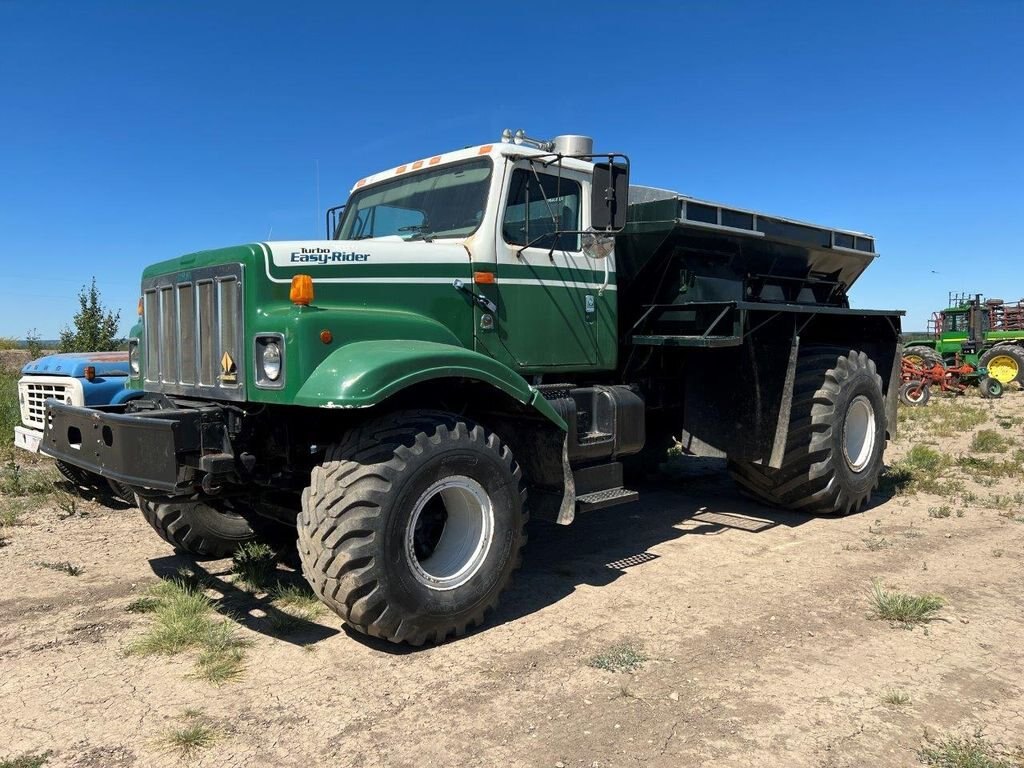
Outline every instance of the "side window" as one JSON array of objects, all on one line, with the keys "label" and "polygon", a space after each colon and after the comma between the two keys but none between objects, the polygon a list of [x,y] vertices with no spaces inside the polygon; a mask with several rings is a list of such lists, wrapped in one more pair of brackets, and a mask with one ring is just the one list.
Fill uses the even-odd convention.
[{"label": "side window", "polygon": [[555,234],[556,230],[561,232],[580,230],[580,210],[581,186],[578,182],[550,174],[541,173],[535,174],[530,169],[517,169],[513,171],[502,229],[505,242],[514,245],[571,251],[580,251],[579,234]]}]

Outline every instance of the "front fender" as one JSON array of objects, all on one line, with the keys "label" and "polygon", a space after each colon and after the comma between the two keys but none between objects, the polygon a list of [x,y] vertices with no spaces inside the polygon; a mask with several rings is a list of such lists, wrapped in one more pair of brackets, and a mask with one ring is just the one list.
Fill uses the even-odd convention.
[{"label": "front fender", "polygon": [[494,359],[465,348],[442,343],[412,340],[375,340],[348,344],[334,351],[316,368],[300,389],[294,401],[296,405],[329,408],[364,408],[374,406],[411,385],[435,379],[454,378],[470,379],[490,384],[520,402],[531,406],[564,432],[566,424],[546,400],[517,373]]},{"label": "front fender", "polygon": [[140,390],[128,388],[124,388],[118,392],[109,402],[110,405],[119,405],[138,398],[142,396],[144,392]]}]

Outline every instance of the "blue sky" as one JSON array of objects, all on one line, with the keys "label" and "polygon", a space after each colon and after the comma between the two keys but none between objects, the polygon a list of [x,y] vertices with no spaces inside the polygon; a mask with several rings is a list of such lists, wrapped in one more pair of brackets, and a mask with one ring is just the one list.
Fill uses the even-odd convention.
[{"label": "blue sky", "polygon": [[1024,149],[1024,2],[754,3],[456,3],[64,2],[0,0],[0,223],[5,281],[0,282],[0,334],[21,337],[32,327],[51,338],[73,315],[78,288],[94,275],[108,304],[121,309],[126,331],[134,317],[140,271],[147,263],[194,250],[240,242],[321,236],[323,217],[316,209],[315,161],[319,161],[320,207],[343,201],[353,181],[375,170],[461,146],[495,141],[505,126],[540,136],[577,132],[596,136],[598,148],[629,152],[635,181],[781,215],[872,232],[882,256],[851,293],[856,306],[908,309],[907,329],[919,329],[950,290],[978,291],[1008,299],[1024,298]]}]

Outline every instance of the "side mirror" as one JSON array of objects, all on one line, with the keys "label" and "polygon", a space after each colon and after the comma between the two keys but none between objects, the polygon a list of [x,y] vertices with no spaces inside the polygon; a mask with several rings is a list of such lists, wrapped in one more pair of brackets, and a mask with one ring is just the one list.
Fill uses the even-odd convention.
[{"label": "side mirror", "polygon": [[342,204],[328,209],[326,214],[327,240],[336,239],[338,227],[341,216],[347,204]]},{"label": "side mirror", "polygon": [[591,225],[594,230],[603,231],[620,231],[625,227],[628,208],[628,199],[629,177],[628,165],[620,163],[594,163],[591,191]]}]

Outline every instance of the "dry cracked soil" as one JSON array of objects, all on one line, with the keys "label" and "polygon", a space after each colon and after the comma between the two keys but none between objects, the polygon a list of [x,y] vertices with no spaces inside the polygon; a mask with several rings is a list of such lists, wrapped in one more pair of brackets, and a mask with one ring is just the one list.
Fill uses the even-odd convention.
[{"label": "dry cracked soil", "polygon": [[[38,755],[49,766],[524,766],[611,768],[619,766],[920,766],[919,750],[947,734],[984,733],[985,742],[1011,753],[1024,742],[1024,675],[1020,637],[1024,636],[1024,521],[1020,477],[987,477],[954,464],[930,492],[882,491],[867,511],[845,518],[812,518],[764,507],[740,496],[718,461],[676,459],[643,487],[639,503],[593,513],[567,528],[532,522],[524,566],[489,624],[458,641],[421,649],[393,647],[350,634],[329,611],[278,632],[267,621],[267,596],[240,588],[227,560],[195,564],[162,542],[134,509],[81,500],[71,516],[51,497],[0,500],[0,505],[22,503],[21,524],[6,527],[0,555],[0,763]],[[195,676],[195,652],[146,657],[125,652],[152,625],[153,615],[125,611],[154,584],[183,567],[196,569],[218,608],[246,642],[242,675],[218,686]],[[995,459],[1008,460],[1024,445],[1024,393],[1014,390],[999,401],[934,399],[926,415],[905,413],[901,437],[887,447],[886,463],[898,463],[914,445],[926,444],[951,459],[974,455],[970,442],[981,428],[993,429],[1006,439]],[[929,623],[909,627],[873,617],[869,595],[875,581],[888,589],[940,595],[946,603]],[[209,739],[186,755],[167,736],[197,717],[208,727]],[[985,424],[935,426],[959,409],[981,410]],[[82,570],[77,577],[39,564],[65,560]]]}]

